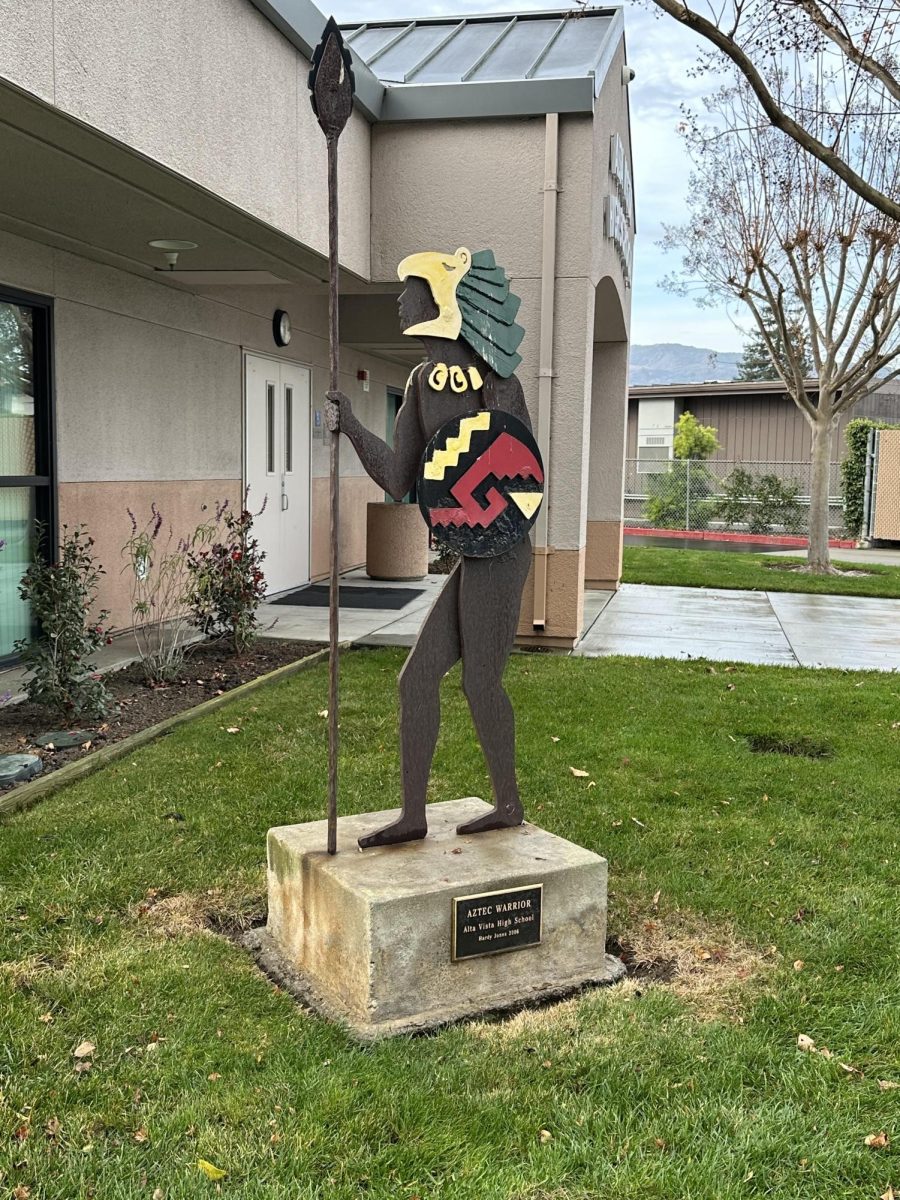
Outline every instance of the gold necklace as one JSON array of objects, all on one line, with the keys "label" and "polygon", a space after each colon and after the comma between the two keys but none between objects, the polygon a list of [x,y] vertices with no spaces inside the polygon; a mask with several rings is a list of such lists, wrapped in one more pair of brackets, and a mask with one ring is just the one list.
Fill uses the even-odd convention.
[{"label": "gold necklace", "polygon": [[483,387],[483,379],[475,365],[465,369],[458,365],[449,366],[445,363],[441,362],[435,364],[428,376],[429,386],[436,391],[443,391],[449,382],[451,390],[455,393],[460,394],[470,390],[478,391]]}]

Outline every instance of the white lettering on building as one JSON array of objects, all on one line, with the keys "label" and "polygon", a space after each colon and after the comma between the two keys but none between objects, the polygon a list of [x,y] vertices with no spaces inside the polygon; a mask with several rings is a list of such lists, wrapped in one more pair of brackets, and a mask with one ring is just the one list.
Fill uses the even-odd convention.
[{"label": "white lettering on building", "polygon": [[631,287],[633,265],[634,237],[633,191],[629,162],[621,137],[615,132],[610,139],[610,159],[609,168],[613,187],[606,199],[604,218],[606,237],[612,241],[618,257],[626,286]]}]

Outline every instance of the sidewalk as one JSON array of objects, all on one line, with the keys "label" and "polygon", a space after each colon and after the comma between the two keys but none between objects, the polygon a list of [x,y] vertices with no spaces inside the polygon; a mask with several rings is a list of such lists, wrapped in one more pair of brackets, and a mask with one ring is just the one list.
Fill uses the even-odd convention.
[{"label": "sidewalk", "polygon": [[[618,654],[684,659],[693,658],[793,666],[820,666],[859,669],[900,670],[900,600],[624,584],[617,593],[594,591],[585,593],[584,632],[572,655],[594,657]],[[341,608],[340,637],[360,644],[411,646],[434,599],[445,582],[445,576],[429,576],[420,582],[395,584],[377,583],[378,587],[415,588],[423,593],[400,610]],[[264,605],[260,614],[264,626],[278,618],[266,636],[328,641],[328,608],[296,608],[280,605]],[[361,569],[342,577],[341,590],[374,585]]]},{"label": "sidewalk", "polygon": [[[900,599],[889,599],[622,584],[618,592],[594,591],[585,592],[583,634],[572,655],[587,657],[630,655],[688,660],[697,658],[775,665],[890,670],[900,671]],[[399,609],[341,607],[340,639],[362,645],[410,647],[447,576],[433,574],[413,583],[373,583],[361,568],[341,577],[341,592],[360,587],[412,589],[421,593]],[[262,604],[259,611],[262,637],[328,643],[328,608]],[[120,668],[135,658],[134,638],[127,634],[99,651],[96,662],[103,672]],[[21,695],[22,668],[11,667],[0,672],[0,694]]]},{"label": "sidewalk", "polygon": [[858,669],[900,670],[900,600],[890,599],[624,584],[617,593],[605,593],[608,599],[584,633],[573,654],[588,657],[621,654],[680,659],[697,658],[767,664]]}]

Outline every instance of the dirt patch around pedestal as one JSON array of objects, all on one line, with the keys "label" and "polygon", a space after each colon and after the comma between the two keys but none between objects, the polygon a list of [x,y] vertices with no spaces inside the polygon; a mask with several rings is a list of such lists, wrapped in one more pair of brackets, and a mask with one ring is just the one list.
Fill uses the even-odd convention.
[{"label": "dirt patch around pedestal", "polygon": [[[105,720],[92,725],[81,722],[69,726],[39,706],[26,702],[0,707],[0,753],[24,753],[38,755],[43,760],[43,776],[69,763],[218,696],[223,695],[241,685],[305,657],[322,647],[318,644],[284,640],[261,639],[238,659],[221,644],[200,643],[189,648],[183,671],[177,680],[167,686],[148,686],[139,663],[134,663],[105,677],[113,699],[113,707]],[[68,749],[36,746],[35,739],[49,732],[67,728],[90,729],[94,735],[85,746]],[[14,784],[2,789],[0,795],[22,785]]]}]

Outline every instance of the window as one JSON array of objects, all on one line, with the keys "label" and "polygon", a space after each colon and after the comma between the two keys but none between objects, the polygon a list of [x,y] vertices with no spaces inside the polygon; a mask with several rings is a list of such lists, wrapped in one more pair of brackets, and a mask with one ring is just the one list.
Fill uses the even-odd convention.
[{"label": "window", "polygon": [[275,384],[267,381],[266,389],[266,474],[274,474],[275,470]]},{"label": "window", "polygon": [[284,472],[290,474],[293,470],[293,388],[286,385],[285,390],[284,433],[285,440],[284,457]]},{"label": "window", "polygon": [[2,289],[0,293],[0,540],[0,659],[13,655],[13,643],[32,634],[30,607],[19,597],[18,588],[23,574],[33,559],[37,521],[47,528],[48,540],[55,545],[54,509],[52,480],[51,401],[51,306],[47,299]]}]

